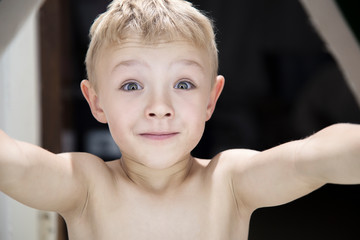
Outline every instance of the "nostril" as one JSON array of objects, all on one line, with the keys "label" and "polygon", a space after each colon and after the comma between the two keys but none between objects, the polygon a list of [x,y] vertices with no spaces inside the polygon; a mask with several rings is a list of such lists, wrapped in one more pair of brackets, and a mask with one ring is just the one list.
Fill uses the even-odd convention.
[{"label": "nostril", "polygon": [[159,114],[153,113],[149,113],[148,116],[151,117],[160,117],[158,118],[166,117],[170,117],[173,115],[171,113]]}]

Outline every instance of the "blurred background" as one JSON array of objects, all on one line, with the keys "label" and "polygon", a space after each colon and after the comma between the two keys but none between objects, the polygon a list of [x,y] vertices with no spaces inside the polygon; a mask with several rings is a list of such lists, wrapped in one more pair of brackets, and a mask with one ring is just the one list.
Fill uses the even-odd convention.
[{"label": "blurred background", "polygon": [[[355,98],[333,56],[313,25],[300,1],[296,0],[239,0],[235,1],[223,0],[193,0],[194,5],[206,12],[214,21],[216,28],[220,66],[219,73],[225,76],[226,86],[212,118],[207,124],[203,139],[193,153],[197,157],[210,158],[220,151],[231,148],[249,148],[261,151],[291,140],[303,138],[331,124],[341,122],[360,123],[360,111]],[[88,31],[95,17],[106,10],[109,0],[48,0],[39,4],[35,16],[39,57],[39,73],[40,135],[40,145],[54,152],[73,151],[84,151],[93,153],[107,160],[118,158],[120,154],[105,125],[98,123],[92,116],[87,104],[80,91],[80,81],[86,77],[84,61],[89,40]],[[360,233],[360,186],[347,186],[327,185],[307,196],[282,206],[260,209],[254,213],[251,222],[249,240],[269,239],[359,239]],[[358,14],[360,1],[339,0],[335,2],[352,30],[359,44],[360,20]],[[63,222],[59,220],[56,239],[66,239],[66,230]],[[0,0],[0,10],[3,5]]]}]

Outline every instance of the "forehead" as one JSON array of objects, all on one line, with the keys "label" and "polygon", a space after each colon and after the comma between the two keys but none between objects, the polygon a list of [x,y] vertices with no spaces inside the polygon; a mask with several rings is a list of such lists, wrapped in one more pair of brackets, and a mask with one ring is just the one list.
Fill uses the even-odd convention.
[{"label": "forehead", "polygon": [[165,67],[180,65],[197,68],[207,74],[211,72],[210,55],[204,48],[200,48],[186,41],[181,41],[161,42],[154,44],[145,44],[135,40],[131,40],[124,43],[115,45],[116,44],[109,45],[103,48],[99,56],[98,66],[99,74],[109,73],[120,67],[136,67],[140,66],[145,67],[150,67],[156,64]]}]

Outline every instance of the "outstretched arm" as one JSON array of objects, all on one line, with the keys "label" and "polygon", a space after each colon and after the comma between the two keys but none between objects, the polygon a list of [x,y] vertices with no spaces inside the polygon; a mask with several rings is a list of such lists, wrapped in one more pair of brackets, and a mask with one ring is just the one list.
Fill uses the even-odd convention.
[{"label": "outstretched arm", "polygon": [[297,167],[299,172],[307,178],[312,180],[313,182],[343,184],[360,184],[360,125],[350,124],[337,124],[321,130],[307,139],[305,139],[297,160]]},{"label": "outstretched arm", "polygon": [[56,211],[62,213],[75,209],[83,201],[85,202],[87,188],[80,173],[78,164],[69,157],[57,155],[49,152],[39,147],[12,139],[0,130],[0,190],[11,197],[31,207],[44,210]]},{"label": "outstretched arm", "polygon": [[309,193],[327,183],[346,184],[360,184],[360,126],[351,124],[337,124],[324,129],[308,138],[301,140],[287,143],[263,152],[248,152],[247,160],[243,161],[240,159],[241,155],[239,151],[228,152],[228,157],[232,159],[238,158],[232,172],[232,177],[236,199],[251,209],[255,209],[261,207],[278,205],[286,203]]}]

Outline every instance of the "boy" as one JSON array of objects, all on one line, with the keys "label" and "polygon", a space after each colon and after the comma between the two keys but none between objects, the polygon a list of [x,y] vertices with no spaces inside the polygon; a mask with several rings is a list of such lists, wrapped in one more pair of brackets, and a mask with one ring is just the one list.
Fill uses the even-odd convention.
[{"label": "boy", "polygon": [[239,149],[222,152],[209,161],[192,157],[190,153],[200,140],[206,122],[211,116],[224,85],[224,78],[217,75],[217,52],[211,22],[187,2],[180,0],[114,0],[108,10],[95,21],[91,29],[92,37],[86,60],[89,80],[82,81],[81,89],[95,118],[100,122],[108,124],[111,133],[122,153],[121,159],[105,163],[97,157],[86,153],[68,153],[56,155],[32,145],[14,140],[0,131],[0,190],[21,202],[35,208],[58,212],[66,219],[70,240],[96,239],[246,239],[248,235],[249,220],[253,211],[260,207],[279,205],[293,200],[313,191],[326,183],[360,184],[360,126],[346,124],[338,124],[327,128],[305,139],[284,144],[264,152]]}]

